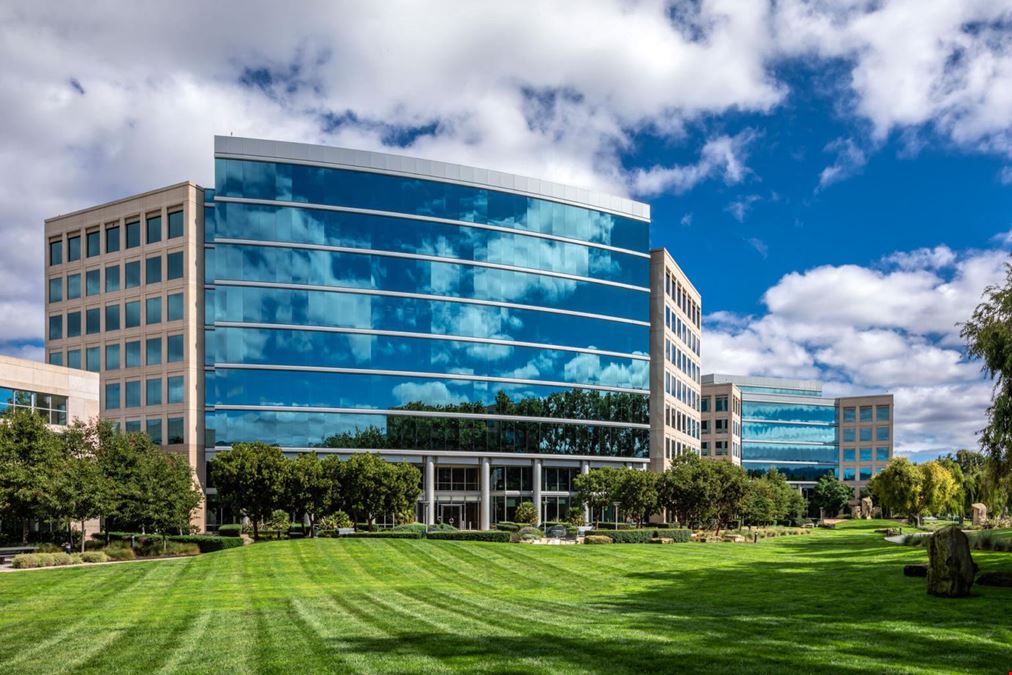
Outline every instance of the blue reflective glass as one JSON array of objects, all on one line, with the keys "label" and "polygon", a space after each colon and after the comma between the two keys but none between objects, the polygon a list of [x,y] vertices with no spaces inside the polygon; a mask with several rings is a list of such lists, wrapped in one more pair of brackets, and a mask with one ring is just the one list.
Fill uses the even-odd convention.
[{"label": "blue reflective glass", "polygon": [[183,236],[183,211],[176,211],[168,214],[168,238],[170,239]]},{"label": "blue reflective glass", "polygon": [[768,420],[790,422],[818,422],[832,424],[836,422],[836,407],[831,403],[824,405],[815,405],[795,403],[765,403],[742,400],[742,419]]},{"label": "blue reflective glass", "polygon": [[173,417],[167,419],[167,444],[179,444],[184,442],[184,419],[181,417]]},{"label": "blue reflective glass", "polygon": [[75,236],[73,237],[69,237],[67,241],[68,247],[68,253],[67,258],[68,262],[71,262],[79,260],[81,256],[81,240],[80,236]]},{"label": "blue reflective glass", "polygon": [[805,445],[767,444],[742,441],[742,460],[768,460],[837,463],[839,456],[838,446],[833,445],[813,446]]},{"label": "blue reflective glass", "polygon": [[816,482],[822,476],[826,474],[835,474],[835,467],[822,465],[801,465],[766,463],[743,463],[743,467],[752,477],[760,477],[771,469],[775,469],[786,477],[790,481]]},{"label": "blue reflective glass", "polygon": [[146,421],[146,426],[145,431],[152,441],[154,443],[158,445],[162,444],[162,420],[159,418],[148,418]]},{"label": "blue reflective glass", "polygon": [[120,228],[117,226],[113,227],[108,227],[106,230],[106,253],[112,253],[120,250]]},{"label": "blue reflective glass", "polygon": [[119,330],[120,326],[120,307],[118,304],[106,305],[105,312],[106,331],[112,331]]},{"label": "blue reflective glass", "polygon": [[162,401],[161,378],[146,379],[146,405],[161,405]]},{"label": "blue reflective glass", "polygon": [[856,462],[856,449],[843,449],[843,461],[850,463]]},{"label": "blue reflective glass", "polygon": [[125,431],[128,433],[137,433],[141,431],[141,422],[138,420],[128,420],[125,424]]},{"label": "blue reflective glass", "polygon": [[859,473],[859,479],[863,481],[870,480],[872,477],[872,471],[871,467],[861,467]]},{"label": "blue reflective glass", "polygon": [[121,405],[120,394],[120,390],[121,388],[119,383],[110,383],[105,385],[105,409],[110,410],[119,409]]},{"label": "blue reflective glass", "polygon": [[854,428],[844,428],[842,434],[844,442],[853,442],[856,440]]},{"label": "blue reflective glass", "polygon": [[[451,364],[454,371],[479,376],[496,376],[630,388],[649,389],[649,361],[556,350],[433,339],[301,331],[234,328],[218,328],[205,334],[206,351],[216,363],[229,363],[339,367],[438,372],[447,370]],[[833,428],[828,427],[807,427],[805,439],[784,430],[786,440],[834,440]]]},{"label": "blue reflective glass", "polygon": [[156,243],[162,240],[161,216],[155,216],[146,218],[146,242],[149,244]]},{"label": "blue reflective glass", "polygon": [[95,270],[86,271],[86,296],[98,295],[101,291],[101,271],[97,269]]},{"label": "blue reflective glass", "polygon": [[62,264],[62,241],[57,240],[49,243],[49,261],[50,265],[57,265]]},{"label": "blue reflective glass", "polygon": [[127,249],[136,247],[140,245],[140,222],[138,221],[126,223],[126,247]]},{"label": "blue reflective glass", "polygon": [[182,403],[184,399],[184,376],[171,376],[167,378],[167,403],[171,404],[176,403]]},{"label": "blue reflective glass", "polygon": [[183,294],[181,293],[167,295],[167,314],[166,321],[183,320]]},{"label": "blue reflective glass", "polygon": [[120,344],[110,344],[106,346],[106,370],[115,370],[120,368]]},{"label": "blue reflective glass", "polygon": [[78,348],[73,350],[68,350],[67,355],[67,367],[75,369],[81,369],[81,352]]},{"label": "blue reflective glass", "polygon": [[[434,378],[315,372],[251,370],[219,368],[206,376],[207,403],[213,405],[269,405],[391,409],[409,405],[417,409],[488,413],[488,407],[495,405],[500,414],[521,414],[541,417],[589,419],[608,421],[646,423],[648,397],[644,394],[582,390],[544,385],[523,385],[467,380],[445,380]],[[507,396],[497,399],[501,391]]]},{"label": "blue reflective glass", "polygon": [[855,480],[856,473],[854,468],[843,468],[843,480],[847,481],[851,481]]},{"label": "blue reflective glass", "polygon": [[81,281],[80,274],[71,274],[67,276],[67,299],[77,299],[81,297]]},{"label": "blue reflective glass", "polygon": [[872,462],[872,448],[861,448],[860,451],[860,462]]},{"label": "blue reflective glass", "polygon": [[380,174],[318,167],[224,159],[216,161],[215,197],[242,197],[354,207],[489,224],[561,236],[645,252],[649,246],[649,225],[645,222],[579,207],[484,188]]},{"label": "blue reflective glass", "polygon": [[128,262],[124,265],[124,278],[125,276],[124,288],[127,289],[138,287],[140,284],[140,261],[134,261]]},{"label": "blue reflective glass", "polygon": [[49,329],[48,331],[49,339],[53,340],[62,339],[63,335],[63,319],[62,315],[53,315],[49,317]]},{"label": "blue reflective glass", "polygon": [[218,244],[215,250],[216,280],[275,282],[384,290],[508,302],[601,314],[646,321],[649,316],[649,293],[590,282],[556,278],[539,274],[362,254],[273,247],[229,245]]},{"label": "blue reflective glass", "polygon": [[93,257],[101,254],[101,230],[95,230],[97,231],[87,233],[86,238],[86,251],[87,257]]},{"label": "blue reflective glass", "polygon": [[113,265],[111,266],[107,266],[105,270],[106,277],[105,292],[112,292],[120,290],[120,269],[119,265]]},{"label": "blue reflective glass", "polygon": [[759,422],[743,422],[741,434],[742,439],[766,441],[797,441],[831,443],[836,440],[836,428],[831,426]]},{"label": "blue reflective glass", "polygon": [[160,365],[162,360],[162,351],[161,347],[162,343],[161,338],[150,338],[146,340],[145,354],[145,364],[149,366],[152,365]]},{"label": "blue reflective glass", "polygon": [[748,392],[755,393],[786,395],[816,397],[822,397],[821,390],[794,389],[790,388],[766,387],[756,386],[740,385],[739,389],[744,393]]},{"label": "blue reflective glass", "polygon": [[183,252],[167,253],[166,260],[166,280],[172,280],[182,278],[183,274]]},{"label": "blue reflective glass", "polygon": [[141,312],[140,301],[125,302],[125,317],[124,324],[125,328],[133,328],[141,325]]},{"label": "blue reflective glass", "polygon": [[146,320],[146,324],[150,325],[161,323],[161,318],[162,314],[161,309],[161,298],[159,297],[146,298],[146,307],[145,312]]},{"label": "blue reflective glass", "polygon": [[885,462],[889,460],[889,447],[880,447],[876,449],[876,461],[881,462]]},{"label": "blue reflective glass", "polygon": [[869,427],[861,427],[859,434],[859,438],[861,442],[867,442],[872,440],[872,429]]},{"label": "blue reflective glass", "polygon": [[171,335],[167,337],[167,363],[180,362],[183,360],[184,343],[183,342],[183,335]]},{"label": "blue reflective glass", "polygon": [[888,427],[876,427],[876,441],[888,441],[890,436]]},{"label": "blue reflective glass", "polygon": [[139,367],[141,364],[141,350],[140,341],[132,341],[125,344],[125,367],[128,368]]},{"label": "blue reflective glass", "polygon": [[630,254],[522,234],[434,222],[291,207],[222,203],[216,207],[218,220],[216,236],[225,238],[326,245],[431,255],[546,270],[643,286],[648,286],[649,259]]},{"label": "blue reflective glass", "polygon": [[63,352],[49,352],[49,360],[48,362],[52,365],[56,365],[63,366]]},{"label": "blue reflective glass", "polygon": [[146,258],[145,284],[161,283],[162,273],[162,259],[160,255]]},{"label": "blue reflective glass", "polygon": [[257,439],[268,439],[285,447],[322,447],[377,449],[387,448],[431,450],[537,453],[622,457],[646,457],[648,430],[636,428],[488,419],[429,418],[404,415],[379,415],[274,411],[218,411],[206,415],[206,443],[219,446]]},{"label": "blue reflective glass", "polygon": [[49,302],[61,302],[63,298],[62,288],[63,290],[62,279],[58,277],[49,280]]},{"label": "blue reflective glass", "polygon": [[848,423],[852,423],[856,421],[856,407],[843,407],[843,421]]},{"label": "blue reflective glass", "polygon": [[68,312],[67,317],[67,337],[77,337],[81,335],[81,314],[78,310],[77,312]]},{"label": "blue reflective glass", "polygon": [[97,373],[101,371],[101,348],[96,346],[97,347],[88,347],[85,352],[85,358],[86,370]]},{"label": "blue reflective glass", "polygon": [[125,408],[140,407],[141,405],[141,384],[139,380],[137,381],[129,381],[125,383]]},{"label": "blue reflective glass", "polygon": [[101,332],[101,308],[86,309],[86,334],[96,334]]},{"label": "blue reflective glass", "polygon": [[878,422],[888,421],[890,418],[890,407],[887,405],[877,405],[876,408],[876,418]]},{"label": "blue reflective glass", "polygon": [[464,337],[489,338],[599,349],[624,353],[647,353],[649,349],[649,327],[635,324],[530,310],[411,298],[375,296],[366,294],[218,286],[206,304],[213,311],[212,321],[242,322],[401,331]]}]

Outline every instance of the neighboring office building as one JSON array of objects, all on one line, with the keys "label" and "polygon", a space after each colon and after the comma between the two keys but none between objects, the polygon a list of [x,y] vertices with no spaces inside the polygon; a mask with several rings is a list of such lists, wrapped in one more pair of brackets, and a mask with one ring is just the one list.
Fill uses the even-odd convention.
[{"label": "neighboring office building", "polygon": [[702,429],[701,456],[705,458],[729,461],[740,467],[742,461],[741,444],[741,391],[732,381],[722,384],[704,385],[702,390],[701,407],[701,425]]},{"label": "neighboring office building", "polygon": [[685,453],[700,454],[701,427],[700,416],[701,369],[700,364],[701,296],[666,249],[653,249],[651,253],[651,307],[650,316],[651,392],[650,414],[651,426],[651,468],[656,471],[666,470],[673,459]]},{"label": "neighboring office building", "polygon": [[751,473],[762,473],[774,467],[794,484],[809,489],[823,473],[831,472],[858,490],[886,465],[893,452],[893,398],[891,394],[856,397],[833,398],[823,397],[821,382],[775,378],[720,375],[703,375],[704,401],[733,385],[741,392],[741,464]]}]

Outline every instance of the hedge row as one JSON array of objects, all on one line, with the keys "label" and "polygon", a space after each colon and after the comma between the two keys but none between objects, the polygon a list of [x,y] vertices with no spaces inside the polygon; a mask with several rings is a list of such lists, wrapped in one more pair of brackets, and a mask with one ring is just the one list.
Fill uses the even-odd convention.
[{"label": "hedge row", "polygon": [[427,534],[427,539],[440,540],[459,540],[474,541],[497,542],[508,543],[512,533],[498,530],[485,531],[475,530],[471,531],[467,530],[462,531],[448,532],[431,532]]},{"label": "hedge row", "polygon": [[[166,538],[171,542],[187,544],[196,544],[202,553],[218,551],[226,549],[239,547],[243,546],[243,540],[237,537],[206,535],[171,535]],[[129,541],[133,538],[140,540],[161,541],[161,535],[153,534],[142,534],[126,532],[108,532],[110,541]],[[100,532],[92,535],[94,539],[101,541],[105,539],[105,534]]]},{"label": "hedge row", "polygon": [[614,543],[647,543],[655,537],[670,538],[677,542],[683,543],[691,540],[691,530],[682,528],[672,529],[663,529],[646,528],[642,529],[614,530],[592,530],[586,533],[589,536],[606,536],[611,538]]},{"label": "hedge row", "polygon": [[370,532],[367,531],[363,532],[356,532],[345,536],[351,538],[379,538],[402,539],[420,539],[424,536],[422,532],[400,531],[380,531]]},{"label": "hedge row", "polygon": [[218,536],[236,537],[240,537],[242,532],[242,524],[226,524],[219,526],[217,532]]}]

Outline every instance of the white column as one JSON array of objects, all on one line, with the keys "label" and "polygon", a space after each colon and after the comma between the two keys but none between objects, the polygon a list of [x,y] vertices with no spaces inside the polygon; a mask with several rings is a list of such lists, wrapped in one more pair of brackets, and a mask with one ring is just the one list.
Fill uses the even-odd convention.
[{"label": "white column", "polygon": [[538,526],[543,520],[542,489],[542,460],[535,459],[532,473],[533,475],[533,499],[538,515]]},{"label": "white column", "polygon": [[488,458],[482,458],[480,468],[480,530],[487,530],[491,528],[490,519],[490,512],[491,508],[490,499],[490,463]]},{"label": "white column", "polygon": [[425,458],[425,490],[426,512],[426,524],[431,525],[435,524],[435,465],[434,457],[430,456]]},{"label": "white column", "polygon": [[[584,520],[587,525],[591,524],[591,515],[589,506],[584,505]],[[584,460],[581,464],[581,474],[588,474],[590,470],[589,462]]]}]

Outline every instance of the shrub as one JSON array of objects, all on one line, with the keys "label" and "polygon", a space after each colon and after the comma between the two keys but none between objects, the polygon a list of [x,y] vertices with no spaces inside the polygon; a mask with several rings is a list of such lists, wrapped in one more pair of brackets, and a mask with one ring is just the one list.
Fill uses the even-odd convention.
[{"label": "shrub", "polygon": [[428,526],[428,532],[455,532],[459,530],[455,527],[446,523],[439,523]]},{"label": "shrub", "polygon": [[344,536],[352,538],[380,538],[403,539],[419,539],[423,538],[423,532],[409,531],[391,531],[381,531],[371,532],[367,531],[357,532]]},{"label": "shrub", "polygon": [[64,552],[64,549],[60,546],[53,543],[42,543],[37,545],[35,553],[57,553]]},{"label": "shrub", "polygon": [[200,553],[205,553],[240,547],[243,547],[243,541],[239,538],[208,535],[184,535],[168,537],[170,541],[185,544],[195,544],[198,548]]},{"label": "shrub", "polygon": [[431,540],[459,540],[472,541],[501,542],[505,543],[510,541],[511,533],[503,531],[494,530],[490,531],[470,530],[462,531],[436,531],[428,533],[427,538]]},{"label": "shrub", "polygon": [[514,532],[518,530],[522,527],[520,524],[514,522],[506,521],[501,521],[496,524],[495,529],[508,532]]},{"label": "shrub", "polygon": [[676,543],[685,543],[691,541],[691,530],[684,528],[674,528],[672,529],[659,529],[655,530],[656,536],[660,538],[670,538]]},{"label": "shrub", "polygon": [[391,532],[406,532],[425,533],[427,530],[427,526],[423,523],[419,523],[407,523],[399,525],[391,529]]},{"label": "shrub", "polygon": [[613,542],[612,538],[608,536],[604,535],[588,535],[584,537],[584,544],[598,545],[603,544],[612,544]]},{"label": "shrub", "polygon": [[635,530],[632,529],[628,530],[618,530],[610,531],[592,530],[586,534],[590,536],[600,535],[607,536],[615,543],[648,543],[651,538],[653,538],[655,530],[649,529],[641,529]]},{"label": "shrub", "polygon": [[71,560],[71,564],[79,564],[83,563],[83,557],[81,553],[74,553],[70,554]]},{"label": "shrub", "polygon": [[133,549],[128,546],[116,545],[111,545],[104,550],[104,551],[109,559],[117,561],[128,560],[135,560],[137,556]]},{"label": "shrub", "polygon": [[45,552],[41,553],[20,554],[15,556],[12,561],[12,567],[16,569],[25,569],[68,565],[74,563],[74,559],[71,555],[61,552]]},{"label": "shrub", "polygon": [[515,518],[518,523],[534,525],[538,523],[539,518],[538,511],[533,502],[523,502],[517,507]]},{"label": "shrub", "polygon": [[528,542],[543,538],[543,533],[540,529],[532,527],[523,527],[518,530],[510,534],[510,542],[515,543]]},{"label": "shrub", "polygon": [[85,553],[81,554],[82,562],[87,563],[103,563],[108,561],[109,557],[105,552],[98,550],[86,551]]},{"label": "shrub", "polygon": [[352,520],[345,511],[338,511],[320,519],[319,525],[321,529],[335,529],[352,527],[353,525]]},{"label": "shrub", "polygon": [[607,530],[611,531],[618,530],[624,530],[633,529],[634,526],[624,522],[614,523],[600,522],[595,527],[596,530]]},{"label": "shrub", "polygon": [[242,524],[226,524],[218,527],[217,534],[218,536],[233,537],[240,537],[242,530]]}]

